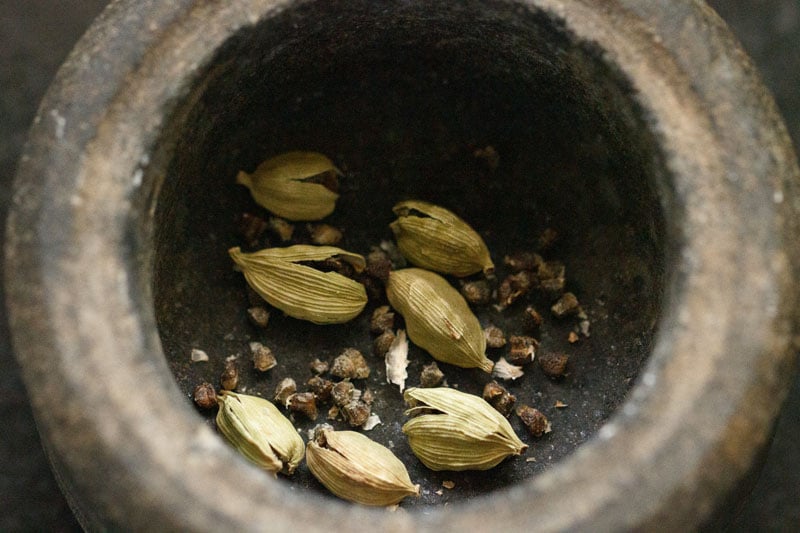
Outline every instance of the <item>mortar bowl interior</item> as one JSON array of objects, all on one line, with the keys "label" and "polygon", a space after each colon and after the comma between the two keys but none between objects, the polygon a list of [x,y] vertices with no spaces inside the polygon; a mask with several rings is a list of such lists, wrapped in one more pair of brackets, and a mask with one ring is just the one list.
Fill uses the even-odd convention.
[{"label": "mortar bowl interior", "polygon": [[[41,433],[65,491],[86,529],[243,530],[320,531],[368,523],[390,531],[558,530],[692,529],[708,521],[758,461],[794,369],[797,297],[798,167],[777,111],[724,25],[700,2],[545,0],[417,2],[250,0],[238,2],[139,2],[113,1],[61,70],[42,106],[20,165],[9,219],[5,273],[11,332]],[[540,355],[558,350],[569,355],[566,377],[551,381],[534,362],[519,380],[505,383],[518,402],[543,410],[553,430],[540,438],[528,436],[515,414],[508,420],[529,449],[486,472],[431,472],[412,454],[401,428],[407,419],[399,389],[387,384],[383,360],[373,355],[368,320],[380,297],[347,325],[315,326],[273,312],[265,330],[250,325],[245,280],[233,268],[227,249],[244,244],[237,221],[244,214],[270,218],[234,178],[272,156],[292,150],[321,151],[343,171],[337,209],[324,221],[345,231],[340,247],[362,255],[391,238],[392,206],[404,199],[428,200],[456,212],[484,238],[497,268],[497,283],[506,276],[505,255],[535,250],[545,228],[560,236],[542,256],[566,265],[566,288],[579,298],[588,323],[551,316],[552,300],[535,291],[500,312],[491,305],[475,309],[481,324],[500,326],[507,335],[531,334],[541,341]],[[312,359],[330,360],[350,346],[366,354],[372,375],[356,385],[374,391],[373,410],[382,422],[366,434],[393,450],[422,490],[393,513],[337,501],[301,466],[293,476],[274,479],[243,459],[214,429],[214,413],[193,406],[192,389],[204,381],[217,385],[226,359],[240,366],[239,391],[271,398],[277,381],[292,376],[303,391]],[[490,375],[440,364],[449,386],[479,395]],[[280,364],[260,374],[249,363],[249,343],[269,345]],[[416,386],[430,355],[412,345],[406,386]],[[545,317],[539,330],[526,330],[521,313],[531,304]],[[300,435],[327,417],[325,405],[316,421],[294,417]],[[209,362],[191,363],[192,348],[207,352]],[[267,231],[257,246],[279,245]],[[309,234],[305,223],[297,223],[296,241]],[[487,352],[496,361],[506,348]]]},{"label": "mortar bowl interior", "polygon": [[[373,374],[362,385],[377,393],[373,410],[383,421],[368,436],[392,448],[422,487],[422,497],[402,504],[410,508],[467,500],[536,476],[589,439],[621,404],[651,350],[668,273],[666,206],[658,191],[665,179],[658,146],[623,74],[603,60],[598,49],[572,38],[547,15],[499,4],[489,11],[469,2],[457,10],[417,4],[414,9],[380,9],[365,1],[329,8],[319,2],[298,6],[230,38],[194,82],[158,144],[168,162],[153,221],[153,291],[160,338],[171,370],[187,399],[201,381],[217,384],[227,357],[236,356],[240,371],[239,390],[270,398],[279,380],[292,376],[302,391],[314,357],[329,361],[349,346],[367,355]],[[531,446],[529,453],[488,472],[430,472],[412,455],[402,431],[404,404],[396,386],[387,385],[383,360],[372,355],[369,315],[381,301],[372,301],[354,322],[337,326],[315,326],[273,312],[266,330],[253,327],[246,318],[247,298],[242,274],[233,270],[227,249],[244,244],[235,222],[243,212],[270,218],[234,180],[238,170],[250,172],[265,158],[292,150],[312,150],[328,155],[343,172],[336,211],[324,221],[344,230],[342,248],[365,255],[382,241],[391,241],[392,206],[401,199],[420,199],[446,206],[471,224],[484,238],[498,267],[498,282],[507,272],[502,258],[517,251],[538,251],[538,236],[548,227],[556,230],[560,239],[544,256],[566,264],[567,288],[578,296],[591,325],[576,344],[568,341],[570,332],[580,332],[578,319],[554,319],[548,311],[554,300],[540,294],[523,298],[501,313],[489,305],[476,310],[483,326],[500,325],[508,335],[532,333],[522,324],[523,309],[531,303],[545,315],[545,324],[535,334],[543,352],[562,351],[570,356],[569,374],[558,382],[546,378],[534,363],[522,379],[506,384],[519,403],[537,407],[549,417],[554,430],[540,439],[529,437],[515,414],[509,420]],[[440,364],[449,385],[479,396],[490,375]],[[280,365],[263,375],[251,367],[248,344],[261,341],[274,351]],[[422,366],[433,361],[427,353],[412,346],[407,386],[417,386]],[[303,465],[289,481],[325,494]],[[297,416],[296,425],[304,431],[325,420],[326,407],[315,422]],[[193,347],[209,353],[209,363],[191,363],[189,355]],[[494,162],[478,155],[489,147],[498,155]],[[443,480],[454,480],[456,488],[440,494]],[[297,223],[295,243],[302,240],[306,224]],[[198,411],[213,426],[214,411]],[[503,351],[489,352],[495,361]]]}]

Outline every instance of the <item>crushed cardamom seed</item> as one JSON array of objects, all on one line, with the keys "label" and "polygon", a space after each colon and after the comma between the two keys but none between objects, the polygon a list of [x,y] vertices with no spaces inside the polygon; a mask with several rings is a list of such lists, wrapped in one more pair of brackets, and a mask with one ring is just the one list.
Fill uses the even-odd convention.
[{"label": "crushed cardamom seed", "polygon": [[265,372],[277,366],[277,361],[271,349],[259,342],[251,342],[250,346],[254,368],[260,372]]},{"label": "crushed cardamom seed", "polygon": [[484,386],[482,397],[486,401],[500,413],[504,416],[508,417],[516,401],[516,397],[512,394],[504,387],[495,381],[491,381]]},{"label": "crushed cardamom seed", "polygon": [[545,415],[540,411],[527,405],[523,405],[516,408],[516,413],[532,436],[540,437],[544,434],[548,433],[552,431],[551,424]]}]

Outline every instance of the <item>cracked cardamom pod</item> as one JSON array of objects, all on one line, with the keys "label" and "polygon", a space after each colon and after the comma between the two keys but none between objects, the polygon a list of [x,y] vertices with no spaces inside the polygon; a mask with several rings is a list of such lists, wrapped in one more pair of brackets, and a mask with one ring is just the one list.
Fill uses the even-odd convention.
[{"label": "cracked cardamom pod", "polygon": [[494,272],[494,266],[488,249],[480,235],[463,220],[447,209],[427,202],[411,200],[397,203],[392,210],[399,218],[390,225],[395,237],[401,254],[417,266],[441,273],[463,277],[482,271],[488,275]]},{"label": "cracked cardamom pod", "polygon": [[233,446],[245,457],[258,466],[276,475],[280,472],[292,474],[304,457],[304,444],[293,425],[278,409],[273,403],[260,397],[223,391],[218,399],[220,407],[216,419],[217,428]]},{"label": "cracked cardamom pod", "polygon": [[361,434],[353,431],[334,431],[330,429],[319,429],[307,446],[306,459],[310,472],[333,494],[343,499],[370,506],[386,506],[398,503],[406,496],[419,496],[419,486],[412,483],[404,465],[389,449]]},{"label": "cracked cardamom pod", "polygon": [[259,165],[252,175],[240,171],[236,178],[237,183],[244,185],[249,189],[255,201],[276,215],[289,220],[300,221],[320,220],[333,212],[338,195],[338,177],[341,173],[334,165],[331,160],[322,154],[314,152],[293,151],[270,158]]},{"label": "cracked cardamom pod", "polygon": [[411,419],[401,429],[408,437],[412,452],[429,468],[434,471],[489,470],[511,455],[521,455],[528,447],[516,435],[507,419],[482,398],[448,388],[410,388],[405,391],[404,398],[410,406],[405,415],[412,415],[418,412],[427,413],[433,410],[435,414],[422,414]]},{"label": "cracked cardamom pod", "polygon": [[466,368],[478,367],[487,372],[492,372],[493,364],[485,355],[486,339],[479,322],[462,296],[442,277],[432,272],[417,268],[408,268],[390,272],[386,287],[387,296],[391,306],[405,318],[407,333],[411,341],[428,352],[439,361]]},{"label": "cracked cardamom pod", "polygon": [[230,248],[229,253],[234,262],[240,267],[248,284],[267,302],[292,317],[318,324],[345,323],[359,314],[367,303],[367,294],[363,285],[334,271],[323,272],[311,266],[316,262],[322,262],[332,258],[337,258],[349,264],[357,272],[363,271],[366,262],[362,256],[331,246],[296,245],[284,248],[269,248],[250,253],[243,253],[239,247]]}]

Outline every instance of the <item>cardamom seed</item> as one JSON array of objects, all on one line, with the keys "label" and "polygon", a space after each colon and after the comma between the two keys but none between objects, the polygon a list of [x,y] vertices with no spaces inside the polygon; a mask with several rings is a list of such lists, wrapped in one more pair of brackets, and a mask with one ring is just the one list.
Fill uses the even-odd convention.
[{"label": "cardamom seed", "polygon": [[361,434],[353,431],[334,431],[330,429],[321,429],[316,432],[315,438],[308,443],[306,455],[307,464],[312,474],[333,494],[343,499],[370,506],[386,506],[398,503],[406,496],[419,496],[419,486],[412,483],[404,465],[389,449]]},{"label": "cardamom seed", "polygon": [[409,268],[390,272],[386,287],[387,296],[391,306],[405,318],[408,335],[411,341],[427,351],[436,359],[443,362],[466,368],[478,367],[487,372],[491,372],[494,363],[485,356],[486,340],[479,322],[459,292],[440,276],[432,272],[417,268]]},{"label": "cardamom seed", "polygon": [[276,475],[280,472],[292,474],[304,457],[304,444],[291,422],[268,400],[254,396],[224,391],[217,397],[220,406],[216,419],[217,427],[227,440],[246,458],[260,467]]},{"label": "cardamom seed", "polygon": [[345,323],[359,314],[367,303],[366,291],[363,285],[336,272],[323,272],[303,263],[324,261],[334,257],[345,261],[358,272],[363,271],[366,262],[362,256],[335,247],[327,246],[296,245],[284,248],[269,248],[250,253],[243,253],[239,247],[230,248],[229,253],[234,262],[240,267],[249,285],[267,302],[292,317],[318,324]]},{"label": "cardamom seed", "polygon": [[480,397],[447,388],[410,388],[405,391],[404,398],[411,407],[405,414],[428,413],[433,409],[434,414],[422,414],[410,420],[401,429],[408,437],[411,450],[427,467],[435,471],[450,470],[486,470],[492,468],[511,455],[521,455],[528,447],[517,436],[506,418]]},{"label": "cardamom seed", "polygon": [[444,208],[427,202],[411,200],[396,204],[393,209],[398,219],[390,225],[397,241],[398,247],[403,256],[417,266],[441,273],[463,277],[482,271],[489,276],[495,269],[487,247],[480,235],[458,216]]},{"label": "cardamom seed", "polygon": [[322,154],[314,152],[293,151],[270,158],[259,165],[253,174],[239,172],[236,178],[236,182],[249,188],[255,202],[280,217],[295,221],[319,220],[333,212],[338,195],[338,181],[337,176],[342,174],[327,157]]}]

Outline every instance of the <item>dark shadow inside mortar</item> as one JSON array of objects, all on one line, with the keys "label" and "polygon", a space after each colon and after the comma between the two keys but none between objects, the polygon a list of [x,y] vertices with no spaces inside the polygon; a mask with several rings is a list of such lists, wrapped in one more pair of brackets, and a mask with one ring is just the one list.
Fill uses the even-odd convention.
[{"label": "dark shadow inside mortar", "polygon": [[[367,354],[373,374],[357,386],[376,392],[373,410],[383,422],[367,435],[391,448],[405,462],[414,481],[422,484],[422,498],[403,502],[408,507],[459,501],[530,478],[566,456],[593,435],[623,401],[650,350],[660,312],[666,271],[666,222],[658,191],[665,181],[656,142],[623,75],[601,59],[601,51],[572,37],[551,17],[503,3],[463,2],[457,6],[417,2],[378,8],[372,1],[311,2],[231,38],[190,90],[161,142],[171,154],[154,221],[154,293],[159,331],[170,368],[189,402],[193,388],[205,380],[217,385],[227,356],[238,356],[241,391],[270,398],[278,381],[292,376],[303,391],[314,357],[330,360],[348,346]],[[483,325],[496,324],[509,334],[524,333],[522,310],[532,303],[546,316],[538,337],[543,351],[562,351],[570,355],[569,375],[557,382],[546,378],[534,363],[521,379],[506,384],[520,403],[535,406],[549,417],[554,431],[538,439],[527,435],[515,414],[509,420],[531,449],[487,472],[430,472],[414,457],[401,430],[404,406],[397,386],[386,386],[383,360],[372,356],[368,319],[377,302],[371,302],[357,320],[341,326],[316,326],[273,313],[266,330],[249,324],[244,278],[232,269],[227,248],[243,244],[235,219],[244,212],[269,217],[233,179],[239,170],[251,171],[265,158],[290,150],[314,150],[328,155],[344,172],[337,209],[325,222],[346,230],[341,247],[364,255],[382,240],[391,240],[392,205],[405,198],[423,199],[443,205],[469,222],[485,239],[503,279],[502,257],[517,250],[535,250],[540,231],[553,227],[561,239],[544,257],[566,263],[567,289],[577,294],[591,322],[590,336],[569,343],[576,319],[555,320],[547,311],[552,302],[539,293],[522,299],[501,314],[490,306],[476,310]],[[484,373],[440,364],[450,385],[478,395],[491,378]],[[248,344],[257,340],[273,348],[280,365],[262,375],[251,367]],[[412,346],[407,386],[418,385],[421,367],[433,359]],[[287,482],[325,492],[303,465]],[[473,154],[491,145],[500,159],[495,170]],[[304,430],[325,421],[325,406],[315,423],[298,417],[296,426]],[[193,347],[208,352],[209,362],[190,363]],[[197,412],[212,426],[215,412]],[[456,482],[454,489],[441,489],[444,479]],[[489,353],[495,361],[503,351]]]}]

